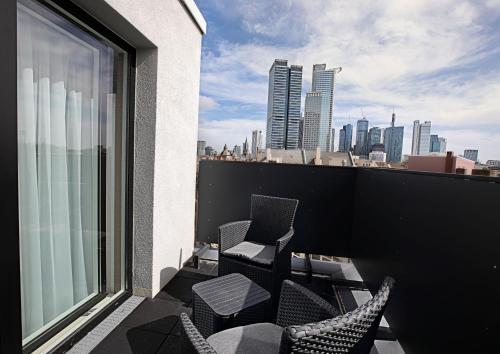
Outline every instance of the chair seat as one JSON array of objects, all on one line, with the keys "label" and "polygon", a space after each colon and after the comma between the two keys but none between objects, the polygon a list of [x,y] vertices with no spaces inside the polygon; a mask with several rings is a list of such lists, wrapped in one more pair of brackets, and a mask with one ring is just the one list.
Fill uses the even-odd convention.
[{"label": "chair seat", "polygon": [[213,347],[218,354],[246,354],[250,353],[263,354],[278,354],[279,352],[283,328],[274,324],[268,323],[258,323],[255,324],[233,328],[219,332],[207,338],[207,342]]},{"label": "chair seat", "polygon": [[223,255],[227,256],[238,257],[246,259],[262,265],[271,266],[274,260],[275,252],[276,247],[255,242],[249,241],[243,241],[237,245],[224,251]]}]

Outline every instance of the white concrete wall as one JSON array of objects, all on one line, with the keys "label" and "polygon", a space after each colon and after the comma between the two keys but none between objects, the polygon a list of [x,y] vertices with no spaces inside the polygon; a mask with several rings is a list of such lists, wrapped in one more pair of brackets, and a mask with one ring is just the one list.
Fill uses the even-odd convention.
[{"label": "white concrete wall", "polygon": [[206,25],[193,0],[102,0],[96,1],[74,0],[81,6],[137,48],[137,57],[134,172],[134,247],[133,286],[135,295],[154,296],[175,274],[181,265],[192,255],[194,240],[196,161],[201,47],[202,36]]}]

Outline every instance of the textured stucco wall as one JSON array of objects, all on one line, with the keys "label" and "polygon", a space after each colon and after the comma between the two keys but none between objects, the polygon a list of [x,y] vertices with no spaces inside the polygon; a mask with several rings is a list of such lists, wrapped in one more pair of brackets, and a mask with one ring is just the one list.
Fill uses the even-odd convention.
[{"label": "textured stucco wall", "polygon": [[172,277],[192,253],[194,240],[196,161],[196,147],[198,123],[198,108],[202,30],[206,26],[192,0],[105,0],[95,1],[75,0],[81,6],[137,48],[137,56],[134,171],[134,247],[133,286],[135,295],[154,296]]}]

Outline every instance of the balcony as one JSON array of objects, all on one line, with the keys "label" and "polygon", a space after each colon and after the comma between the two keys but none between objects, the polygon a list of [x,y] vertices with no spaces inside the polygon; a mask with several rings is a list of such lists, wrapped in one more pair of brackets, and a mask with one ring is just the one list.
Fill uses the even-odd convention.
[{"label": "balcony", "polygon": [[[495,304],[500,297],[500,277],[498,269],[500,246],[497,229],[500,192],[500,182],[493,178],[445,174],[436,174],[394,170],[213,161],[201,161],[199,168],[196,246],[216,243],[218,226],[230,221],[243,220],[249,215],[249,196],[253,193],[295,198],[300,201],[296,217],[293,250],[298,256],[292,259],[292,279],[304,285],[344,312],[365,301],[373,294],[385,275],[390,275],[396,279],[395,291],[389,302],[373,353],[389,353],[498,352],[497,336],[500,332],[500,311]],[[152,299],[145,299],[94,349],[93,353],[180,353],[180,325],[178,316],[182,312],[191,313],[191,285],[217,276],[216,252],[210,251],[198,253],[198,267],[191,261]],[[325,257],[298,257],[305,254],[320,255]]]}]

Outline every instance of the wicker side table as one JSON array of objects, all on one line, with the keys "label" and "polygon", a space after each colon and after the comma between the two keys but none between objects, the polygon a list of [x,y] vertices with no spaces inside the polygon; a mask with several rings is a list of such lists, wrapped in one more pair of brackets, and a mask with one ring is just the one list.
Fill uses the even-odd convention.
[{"label": "wicker side table", "polygon": [[270,321],[271,294],[267,291],[246,277],[238,273],[235,273],[220,277],[196,284],[192,287],[193,295],[193,317],[194,323],[202,335],[206,338],[215,333],[224,329],[253,323]]}]

